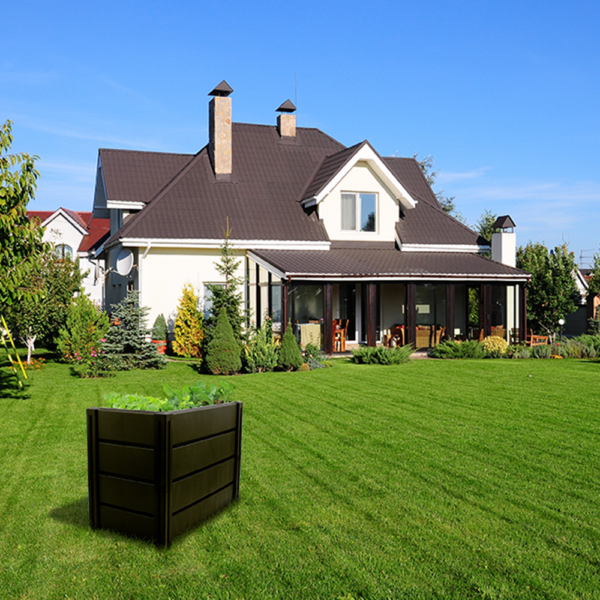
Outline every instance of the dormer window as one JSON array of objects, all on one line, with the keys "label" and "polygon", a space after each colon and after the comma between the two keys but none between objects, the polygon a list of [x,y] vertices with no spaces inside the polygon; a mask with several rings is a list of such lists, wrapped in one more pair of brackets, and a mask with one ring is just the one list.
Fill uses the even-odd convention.
[{"label": "dormer window", "polygon": [[376,217],[377,211],[377,194],[373,193],[353,193],[343,192],[341,198],[341,229],[347,231],[377,232],[377,221]]}]

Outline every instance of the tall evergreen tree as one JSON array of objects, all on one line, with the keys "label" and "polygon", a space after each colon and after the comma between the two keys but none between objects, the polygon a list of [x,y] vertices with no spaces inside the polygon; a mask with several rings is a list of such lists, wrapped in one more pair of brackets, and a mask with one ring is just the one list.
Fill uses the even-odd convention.
[{"label": "tall evergreen tree", "polygon": [[242,294],[240,288],[243,282],[243,278],[236,275],[242,261],[236,257],[235,251],[230,241],[231,231],[227,218],[227,227],[224,233],[224,241],[220,251],[220,259],[215,265],[216,269],[224,277],[224,285],[213,284],[209,286],[212,296],[212,305],[209,317],[207,319],[207,328],[206,333],[209,341],[213,335],[222,307],[225,308],[235,339],[239,344],[244,339],[243,330],[244,318]]}]

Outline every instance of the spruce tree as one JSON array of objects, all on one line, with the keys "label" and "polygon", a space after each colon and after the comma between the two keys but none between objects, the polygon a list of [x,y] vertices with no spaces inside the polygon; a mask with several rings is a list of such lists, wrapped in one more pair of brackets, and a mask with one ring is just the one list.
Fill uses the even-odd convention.
[{"label": "spruce tree", "polygon": [[298,369],[303,362],[303,360],[301,352],[293,332],[291,323],[288,322],[282,341],[279,357],[278,366],[282,369],[289,371]]},{"label": "spruce tree", "polygon": [[112,317],[113,321],[103,348],[113,367],[119,370],[128,370],[136,368],[144,369],[149,368],[163,368],[166,364],[166,358],[158,353],[155,345],[148,341],[151,331],[146,324],[146,317],[150,308],[139,306],[139,290],[130,290],[122,301],[112,307]]},{"label": "spruce tree", "polygon": [[219,261],[215,266],[218,272],[223,276],[225,281],[225,285],[213,284],[208,285],[212,295],[212,305],[210,314],[207,320],[207,328],[206,333],[209,341],[212,337],[222,308],[226,310],[228,319],[233,331],[234,336],[239,345],[244,338],[243,333],[244,318],[242,294],[239,289],[243,282],[243,278],[236,276],[241,262],[236,258],[234,249],[230,242],[231,230],[227,219],[227,228],[224,233],[224,241],[220,251],[221,255]]},{"label": "spruce tree", "polygon": [[213,374],[218,375],[231,375],[240,371],[242,366],[240,357],[241,353],[241,348],[234,336],[233,330],[229,321],[225,307],[222,307],[220,314],[213,332],[213,336],[207,347],[206,360],[207,369]]},{"label": "spruce tree", "polygon": [[204,337],[204,319],[202,313],[198,309],[198,298],[193,289],[192,285],[188,283],[184,285],[181,298],[180,299],[174,328],[175,338],[173,345],[173,349],[175,353],[181,356],[202,359],[202,348]]}]

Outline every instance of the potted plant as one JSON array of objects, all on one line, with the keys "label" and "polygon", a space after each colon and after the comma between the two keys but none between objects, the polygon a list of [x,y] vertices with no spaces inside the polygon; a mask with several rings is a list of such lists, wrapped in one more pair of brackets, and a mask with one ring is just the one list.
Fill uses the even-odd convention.
[{"label": "potted plant", "polygon": [[92,528],[103,528],[152,540],[159,545],[170,545],[173,538],[215,514],[239,497],[242,418],[243,403],[230,400],[234,385],[224,383],[220,387],[198,383],[176,392],[165,385],[166,398],[161,399],[130,395],[111,394],[106,396],[107,408],[87,408],[89,511]]},{"label": "potted plant", "polygon": [[166,354],[168,332],[165,318],[163,314],[159,314],[154,323],[152,331],[152,341],[157,347],[157,352],[160,354]]}]

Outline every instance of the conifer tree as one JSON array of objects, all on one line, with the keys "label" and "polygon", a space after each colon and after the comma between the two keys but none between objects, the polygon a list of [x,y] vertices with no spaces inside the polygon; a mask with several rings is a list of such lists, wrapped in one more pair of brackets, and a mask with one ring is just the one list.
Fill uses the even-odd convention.
[{"label": "conifer tree", "polygon": [[207,368],[212,374],[231,375],[240,371],[242,366],[240,357],[241,353],[241,348],[234,336],[232,327],[229,321],[225,307],[222,307],[216,325],[214,329],[212,338],[207,347],[206,360]]},{"label": "conifer tree", "polygon": [[207,338],[211,339],[222,308],[225,308],[235,338],[239,345],[243,339],[243,327],[244,319],[242,294],[239,289],[243,282],[243,278],[236,276],[241,262],[236,257],[233,247],[230,242],[231,230],[227,219],[227,228],[224,233],[224,241],[220,251],[221,255],[219,261],[215,266],[218,272],[223,276],[225,281],[225,285],[212,284],[208,286],[212,296],[212,305],[210,314],[207,320]]},{"label": "conifer tree", "polygon": [[179,355],[191,358],[202,359],[202,348],[204,337],[204,319],[202,313],[198,309],[198,298],[193,289],[192,285],[188,283],[183,286],[182,296],[180,299],[174,328],[175,338],[173,345],[174,352]]},{"label": "conifer tree", "polygon": [[293,332],[291,323],[288,322],[282,341],[279,357],[278,366],[282,369],[289,371],[298,369],[303,362],[303,360],[301,352]]},{"label": "conifer tree", "polygon": [[157,353],[156,346],[149,341],[150,331],[146,323],[146,317],[149,311],[147,307],[139,307],[139,290],[130,290],[122,301],[112,307],[112,315],[113,321],[103,348],[113,367],[119,370],[128,370],[136,368],[162,368],[167,365],[165,357]]}]

